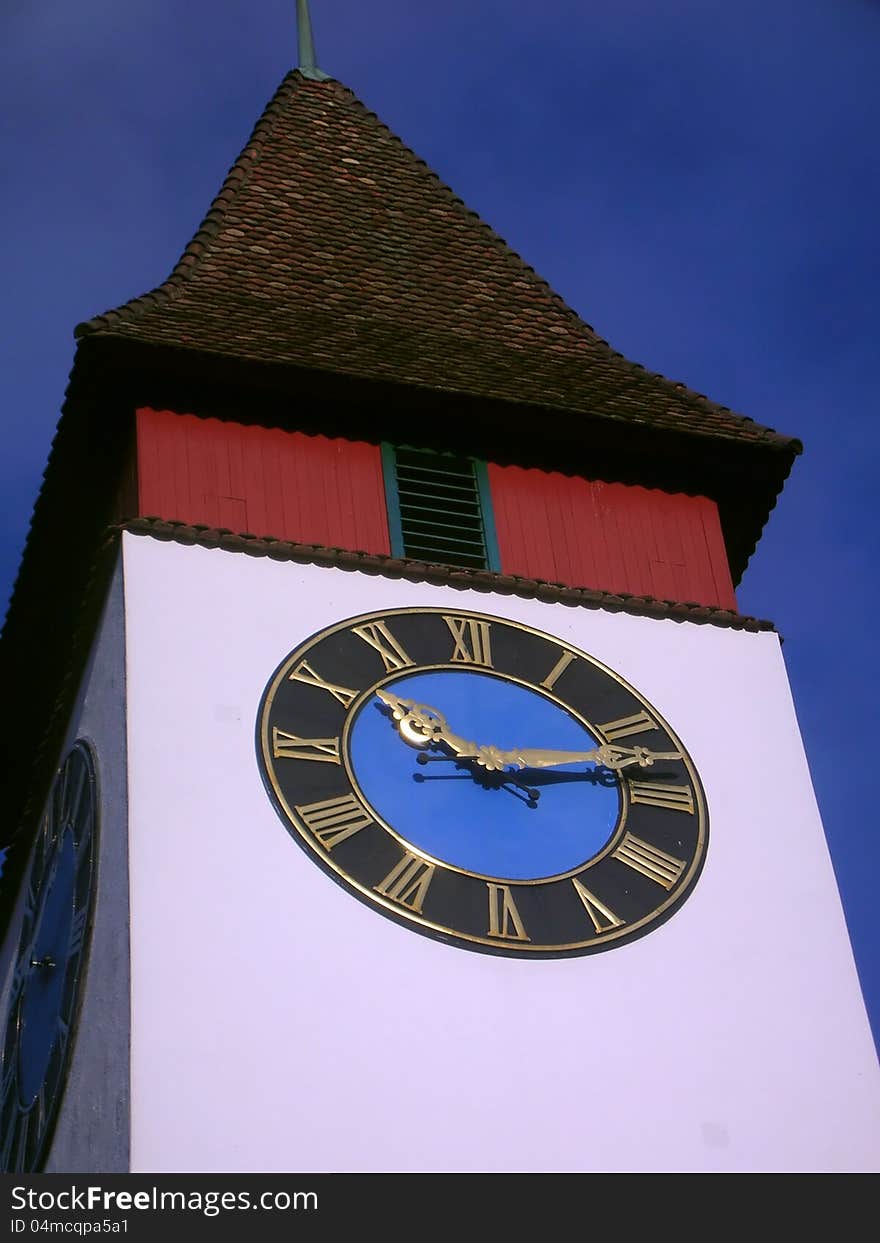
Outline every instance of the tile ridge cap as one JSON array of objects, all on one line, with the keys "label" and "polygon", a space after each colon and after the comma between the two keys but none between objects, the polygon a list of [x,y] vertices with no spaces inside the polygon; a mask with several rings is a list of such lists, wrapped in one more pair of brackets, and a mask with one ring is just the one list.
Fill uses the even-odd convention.
[{"label": "tile ridge cap", "polygon": [[720,607],[585,587],[578,587],[494,571],[468,569],[410,558],[303,543],[249,533],[235,533],[231,529],[144,516],[128,519],[107,529],[161,540],[283,561],[328,565],[391,577],[433,582],[460,588],[497,592],[663,619],[708,623],[734,629],[753,631],[776,631],[775,623]]}]

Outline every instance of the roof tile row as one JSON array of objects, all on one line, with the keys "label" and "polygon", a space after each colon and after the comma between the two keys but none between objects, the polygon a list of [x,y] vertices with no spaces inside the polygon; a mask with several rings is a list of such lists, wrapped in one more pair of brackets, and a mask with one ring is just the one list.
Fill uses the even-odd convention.
[{"label": "roof tile row", "polygon": [[349,91],[337,81],[311,82],[295,72],[286,76],[173,273],[158,289],[79,326],[78,335],[105,334],[262,362],[283,363],[509,401],[796,450],[798,443],[623,358],[593,331],[558,295]]},{"label": "roof tile row", "polygon": [[118,529],[163,540],[284,561],[335,566],[342,569],[497,593],[643,616],[709,624],[754,632],[775,630],[774,623],[712,606],[576,587],[496,572],[458,568],[407,558],[402,558],[236,533],[229,529],[166,521],[159,518],[145,517],[126,521]]}]

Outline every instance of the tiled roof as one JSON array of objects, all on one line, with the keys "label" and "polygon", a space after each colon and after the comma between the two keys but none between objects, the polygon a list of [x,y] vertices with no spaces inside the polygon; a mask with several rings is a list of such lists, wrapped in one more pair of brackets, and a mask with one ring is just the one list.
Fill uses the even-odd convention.
[{"label": "tiled roof", "polygon": [[575,314],[552,289],[448,188],[344,86],[333,80],[315,82],[294,71],[283,80],[199,229],[168,280],[152,292],[79,326],[78,336],[96,334],[263,363],[284,364],[507,401],[524,402],[603,418],[703,434],[797,452],[800,444],[621,357]]},{"label": "tiled roof", "polygon": [[228,529],[166,521],[158,518],[139,518],[126,521],[119,529],[185,545],[196,545],[276,560],[325,565],[408,580],[511,595],[654,618],[712,624],[726,628],[753,631],[771,631],[776,629],[771,621],[754,618],[734,611],[705,605],[578,587],[485,570],[466,569],[416,560],[239,534]]}]

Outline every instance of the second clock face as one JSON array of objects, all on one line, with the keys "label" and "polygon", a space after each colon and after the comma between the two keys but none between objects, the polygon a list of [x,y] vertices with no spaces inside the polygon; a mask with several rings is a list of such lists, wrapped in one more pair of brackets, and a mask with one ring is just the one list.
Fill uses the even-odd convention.
[{"label": "second clock face", "polygon": [[284,660],[265,689],[258,721],[258,759],[269,794],[289,831],[317,862],[358,897],[415,930],[471,949],[532,958],[587,953],[623,943],[661,924],[684,901],[699,875],[708,841],[705,799],[695,767],[679,739],[651,705],[615,672],[554,636],[498,617],[436,609],[405,609],[351,618],[312,637]]},{"label": "second clock face", "polygon": [[24,901],[19,947],[10,989],[6,1027],[0,1063],[0,1169],[11,1173],[39,1171],[45,1160],[61,1102],[74,1036],[87,952],[94,893],[97,820],[96,772],[91,750],[84,741],[77,742],[61,765],[50,793],[34,849]]}]

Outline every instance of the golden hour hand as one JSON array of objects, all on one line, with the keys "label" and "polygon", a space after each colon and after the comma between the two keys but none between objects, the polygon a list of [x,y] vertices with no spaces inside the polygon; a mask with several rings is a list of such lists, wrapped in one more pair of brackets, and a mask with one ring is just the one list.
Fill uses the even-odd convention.
[{"label": "golden hour hand", "polygon": [[[441,758],[453,759],[457,768],[467,767],[462,761],[475,761],[477,767],[485,769],[485,780],[490,772],[499,771],[500,777],[492,779],[494,785],[521,799],[531,809],[537,808],[540,793],[503,771],[504,766],[495,762],[496,749],[484,747],[453,733],[442,713],[431,707],[387,692],[377,691],[377,696],[390,711],[402,739],[409,745],[421,751],[417,761],[423,765],[440,756],[429,757],[426,753],[428,747],[446,751],[447,755]],[[471,776],[483,782],[475,769],[470,768]]]},{"label": "golden hour hand", "polygon": [[482,745],[464,738],[451,731],[443,714],[431,707],[387,692],[377,691],[377,696],[391,711],[401,736],[408,745],[423,750],[434,744],[443,743],[460,759],[471,759],[489,771],[502,771],[506,769],[547,768],[582,762],[593,762],[615,771],[634,765],[650,767],[658,760],[681,759],[680,752],[654,752],[642,746],[629,747],[607,744],[585,751],[567,751],[531,748],[501,749],[492,745]]},{"label": "golden hour hand", "polygon": [[424,749],[434,744],[442,742],[459,758],[472,758],[479,761],[483,749],[477,744],[455,734],[451,731],[443,714],[431,707],[387,692],[377,691],[377,697],[390,709],[402,739],[409,745],[418,749]]}]

